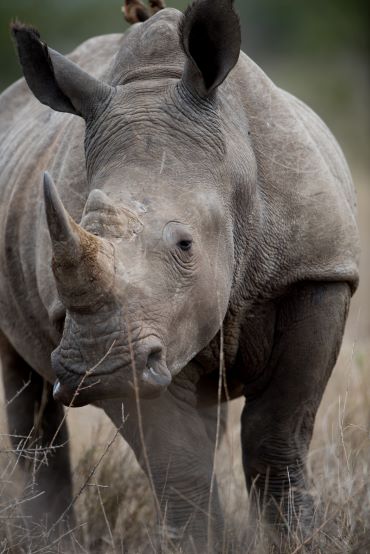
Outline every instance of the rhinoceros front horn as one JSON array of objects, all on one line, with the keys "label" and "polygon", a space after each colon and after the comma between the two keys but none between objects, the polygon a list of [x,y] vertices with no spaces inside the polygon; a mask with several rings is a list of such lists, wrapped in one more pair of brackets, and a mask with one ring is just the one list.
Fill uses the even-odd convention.
[{"label": "rhinoceros front horn", "polygon": [[73,221],[66,210],[58,193],[55,185],[49,173],[44,172],[44,195],[46,216],[53,249],[53,261],[58,266],[72,266],[78,264],[82,256],[82,252],[80,232],[79,226]]},{"label": "rhinoceros front horn", "polygon": [[96,306],[99,298],[106,298],[114,279],[114,266],[111,247],[106,241],[93,235],[84,229],[73,220],[65,208],[50,175],[45,172],[44,177],[44,196],[47,222],[52,245],[53,255],[52,266],[60,298],[64,305],[71,309],[76,308],[89,309],[92,305]]}]

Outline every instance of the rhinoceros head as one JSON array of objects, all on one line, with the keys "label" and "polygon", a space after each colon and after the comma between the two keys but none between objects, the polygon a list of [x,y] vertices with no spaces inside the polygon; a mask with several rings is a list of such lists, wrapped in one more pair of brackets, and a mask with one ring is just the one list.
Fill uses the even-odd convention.
[{"label": "rhinoceros head", "polygon": [[228,307],[234,267],[232,206],[235,201],[233,181],[239,178],[245,156],[236,153],[232,137],[226,140],[227,125],[220,114],[222,106],[217,90],[237,62],[240,49],[239,22],[230,0],[203,0],[194,3],[184,15],[174,10],[164,10],[145,23],[133,28],[123,44],[105,82],[93,78],[68,59],[47,47],[34,30],[17,24],[13,30],[25,76],[29,86],[38,99],[54,109],[79,115],[86,120],[85,152],[90,191],[79,225],[67,214],[50,175],[44,174],[44,190],[47,220],[53,251],[52,265],[60,298],[67,312],[61,342],[52,355],[52,364],[58,377],[54,395],[64,402],[78,405],[109,397],[125,397],[132,389],[145,396],[155,395],[169,385],[172,378],[210,342],[220,329]]}]

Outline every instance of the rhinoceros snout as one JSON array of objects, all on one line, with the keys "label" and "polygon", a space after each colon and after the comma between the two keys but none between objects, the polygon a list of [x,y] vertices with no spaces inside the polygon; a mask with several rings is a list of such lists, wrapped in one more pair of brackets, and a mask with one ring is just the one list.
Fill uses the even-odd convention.
[{"label": "rhinoceros snout", "polygon": [[171,374],[166,364],[163,348],[158,342],[149,339],[143,342],[132,352],[128,361],[118,356],[108,357],[104,363],[93,372],[89,371],[83,371],[83,367],[68,368],[68,361],[61,359],[59,348],[52,353],[52,365],[58,379],[54,382],[53,397],[67,406],[79,407],[97,401],[112,398],[123,398],[131,397],[137,394],[142,398],[156,398],[170,385],[172,379]]}]

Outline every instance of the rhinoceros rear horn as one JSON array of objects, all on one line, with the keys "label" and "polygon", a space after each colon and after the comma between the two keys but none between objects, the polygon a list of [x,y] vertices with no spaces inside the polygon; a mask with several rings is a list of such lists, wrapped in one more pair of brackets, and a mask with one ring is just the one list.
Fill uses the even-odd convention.
[{"label": "rhinoceros rear horn", "polygon": [[180,23],[180,41],[187,59],[186,60],[182,80],[187,88],[197,93],[203,97],[207,97],[221,84],[238,61],[241,44],[240,21],[233,7],[233,0],[196,0],[186,11]]},{"label": "rhinoceros rear horn", "polygon": [[86,118],[95,111],[97,104],[104,102],[109,98],[112,90],[110,86],[92,77],[68,58],[49,48],[41,39],[37,30],[18,22],[11,24],[11,31],[16,43],[19,58],[27,84],[33,93],[40,102],[58,111],[71,113]]}]

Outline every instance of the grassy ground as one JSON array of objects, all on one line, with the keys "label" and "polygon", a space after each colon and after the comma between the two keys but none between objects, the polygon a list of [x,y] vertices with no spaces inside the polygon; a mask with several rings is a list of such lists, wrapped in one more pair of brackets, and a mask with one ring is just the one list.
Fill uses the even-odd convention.
[{"label": "grassy ground", "polygon": [[[294,535],[284,552],[292,554],[304,552],[307,545],[315,553],[335,554],[339,553],[370,554],[370,355],[369,276],[370,260],[367,239],[370,235],[370,189],[365,185],[359,187],[359,209],[363,240],[362,284],[354,300],[340,357],[328,386],[318,415],[308,463],[313,493],[321,510],[323,524],[315,530],[308,544],[304,545]],[[46,544],[39,552],[119,552],[140,553],[146,547],[148,552],[156,552],[156,548],[151,546],[154,530],[154,506],[148,485],[132,454],[118,436],[109,451],[107,445],[115,432],[98,410],[87,407],[72,411],[68,417],[71,435],[75,490],[77,495],[76,506],[80,528],[75,539],[63,550],[57,542]],[[280,547],[268,547],[261,522],[248,527],[248,503],[242,470],[239,440],[239,419],[242,403],[234,400],[230,406],[230,414],[227,432],[219,451],[216,467],[227,524],[224,545],[224,553],[255,553],[280,552]],[[20,491],[20,478],[14,455],[9,449],[3,417],[0,426],[4,435],[0,435],[0,554],[28,552],[29,539],[23,530],[19,514],[20,503],[27,498]],[[252,533],[255,541],[247,548]],[[170,545],[167,551],[174,552]]]}]

